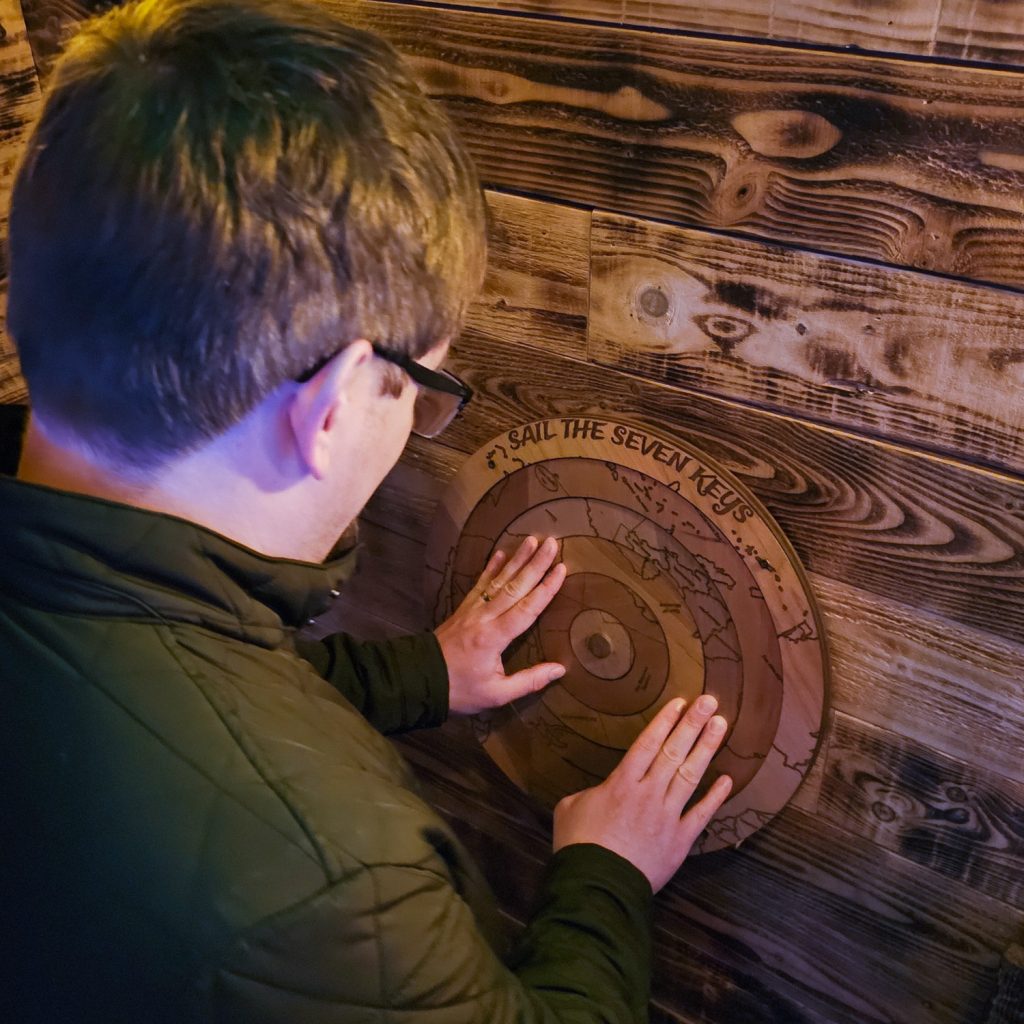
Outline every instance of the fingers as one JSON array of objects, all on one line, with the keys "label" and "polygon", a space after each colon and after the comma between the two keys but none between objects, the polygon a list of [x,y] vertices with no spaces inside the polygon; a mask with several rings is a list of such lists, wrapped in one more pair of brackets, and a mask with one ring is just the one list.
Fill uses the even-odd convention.
[{"label": "fingers", "polygon": [[693,794],[704,775],[713,757],[719,748],[726,733],[726,723],[723,717],[717,715],[709,719],[687,755],[668,781],[667,799],[680,813]]},{"label": "fingers", "polygon": [[502,632],[508,641],[523,633],[533,625],[558,592],[566,577],[566,567],[561,563],[550,568],[541,581],[523,598],[506,611],[499,621]]},{"label": "fingers", "polygon": [[492,580],[489,589],[490,602],[495,613],[501,615],[532,592],[551,567],[558,552],[558,542],[552,537],[539,544],[536,538],[528,537],[522,543],[507,564]]},{"label": "fingers", "polygon": [[496,549],[491,555],[480,576],[476,585],[479,591],[487,593],[495,578],[506,560],[506,555],[502,550]]},{"label": "fingers", "polygon": [[732,790],[732,778],[726,774],[717,779],[702,799],[688,809],[681,819],[679,825],[680,836],[679,841],[681,847],[688,851],[729,796]]},{"label": "fingers", "polygon": [[614,776],[620,774],[630,782],[637,782],[646,775],[680,718],[685,702],[679,697],[666,704],[640,734],[630,747],[612,774]]},{"label": "fingers", "polygon": [[516,699],[541,690],[565,674],[565,667],[557,663],[548,662],[535,665],[515,673],[502,680],[502,696],[506,702]]},{"label": "fingers", "polygon": [[[717,707],[717,700],[709,694],[702,694],[691,706],[663,743],[649,770],[650,776],[667,788],[680,770],[686,772],[686,778],[691,777],[696,768],[696,762],[689,763],[689,757],[696,741]],[[696,782],[704,772],[702,767]]]}]

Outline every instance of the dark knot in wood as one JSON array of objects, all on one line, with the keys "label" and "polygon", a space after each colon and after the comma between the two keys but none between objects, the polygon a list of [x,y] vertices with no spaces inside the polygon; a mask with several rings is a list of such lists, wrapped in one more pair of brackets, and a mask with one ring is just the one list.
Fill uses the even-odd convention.
[{"label": "dark knot in wood", "polygon": [[648,316],[655,318],[663,317],[669,310],[669,299],[660,288],[652,286],[643,290],[639,298],[639,303],[642,311]]}]

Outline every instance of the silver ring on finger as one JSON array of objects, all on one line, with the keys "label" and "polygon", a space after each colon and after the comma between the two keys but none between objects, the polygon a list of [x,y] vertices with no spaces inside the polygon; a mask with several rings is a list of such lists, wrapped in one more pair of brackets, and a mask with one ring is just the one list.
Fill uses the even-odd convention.
[{"label": "silver ring on finger", "polygon": [[480,596],[482,601],[488,603],[492,600],[491,596],[486,590],[482,591]]}]

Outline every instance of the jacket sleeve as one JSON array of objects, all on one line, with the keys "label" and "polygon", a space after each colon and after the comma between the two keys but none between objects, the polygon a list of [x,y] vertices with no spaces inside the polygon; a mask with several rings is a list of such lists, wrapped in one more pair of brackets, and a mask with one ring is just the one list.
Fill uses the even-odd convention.
[{"label": "jacket sleeve", "polygon": [[296,650],[318,673],[338,690],[383,734],[392,734],[441,724],[447,718],[449,686],[447,668],[439,645],[433,632],[427,632],[375,642],[360,642],[345,634],[336,634],[317,641],[296,640]]},{"label": "jacket sleeve", "polygon": [[602,847],[585,844],[563,848],[549,863],[537,913],[529,923],[508,966],[501,962],[483,937],[468,906],[447,874],[431,865],[374,865],[248,932],[216,976],[212,989],[212,1019],[221,1024],[365,1024],[405,1021],[409,1024],[640,1024],[647,1020],[651,943],[651,888],[642,874],[628,862]]}]

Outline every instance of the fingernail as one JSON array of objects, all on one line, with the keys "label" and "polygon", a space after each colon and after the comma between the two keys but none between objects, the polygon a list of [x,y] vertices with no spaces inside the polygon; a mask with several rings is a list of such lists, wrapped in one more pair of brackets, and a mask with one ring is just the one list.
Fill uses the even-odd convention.
[{"label": "fingernail", "polygon": [[716,734],[724,732],[726,728],[726,720],[720,716],[715,716],[709,720],[708,727],[712,733]]},{"label": "fingernail", "polygon": [[710,713],[714,711],[717,706],[717,701],[710,694],[705,694],[700,697],[697,702],[697,710],[703,713]]},{"label": "fingernail", "polygon": [[672,702],[675,710],[678,714],[682,711],[686,703],[685,699],[681,698],[677,698]]},{"label": "fingernail", "polygon": [[550,681],[554,681],[564,676],[566,672],[565,666],[558,666],[553,668],[549,674]]}]

